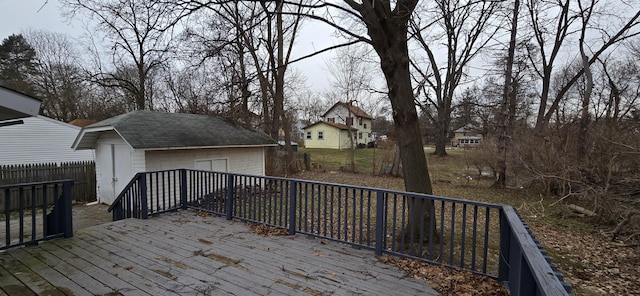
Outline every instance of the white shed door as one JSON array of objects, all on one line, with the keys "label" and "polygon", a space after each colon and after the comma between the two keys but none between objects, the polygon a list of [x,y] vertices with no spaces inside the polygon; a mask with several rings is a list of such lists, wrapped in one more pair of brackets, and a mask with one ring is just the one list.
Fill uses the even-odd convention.
[{"label": "white shed door", "polygon": [[227,159],[210,159],[208,160],[196,160],[195,163],[195,169],[198,170],[210,171],[223,172],[227,172]]},{"label": "white shed door", "polygon": [[101,144],[99,147],[97,156],[100,163],[100,174],[101,176],[99,181],[101,202],[111,204],[129,182],[133,176],[131,150],[127,145],[115,144]]}]

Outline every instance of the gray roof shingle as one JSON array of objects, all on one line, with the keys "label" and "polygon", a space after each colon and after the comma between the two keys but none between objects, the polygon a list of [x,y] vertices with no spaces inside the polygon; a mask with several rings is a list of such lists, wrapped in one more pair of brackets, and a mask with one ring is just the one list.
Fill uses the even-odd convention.
[{"label": "gray roof shingle", "polygon": [[177,113],[165,113],[149,111],[134,111],[101,121],[86,127],[86,129],[105,127],[112,127],[135,149],[147,149],[195,147],[240,146],[270,146],[278,143],[263,132],[249,129],[218,116],[213,116]]}]

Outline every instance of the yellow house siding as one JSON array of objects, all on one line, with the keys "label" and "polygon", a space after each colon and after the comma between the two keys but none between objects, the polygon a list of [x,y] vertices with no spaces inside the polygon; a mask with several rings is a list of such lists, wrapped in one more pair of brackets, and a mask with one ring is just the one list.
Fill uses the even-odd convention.
[{"label": "yellow house siding", "polygon": [[[318,148],[341,149],[349,148],[350,146],[348,134],[346,130],[341,130],[338,128],[322,123],[317,124],[312,126],[305,129],[305,135],[304,139],[306,148]],[[319,132],[323,132],[323,139],[318,139]],[[307,133],[311,132],[311,139],[307,139]]]}]

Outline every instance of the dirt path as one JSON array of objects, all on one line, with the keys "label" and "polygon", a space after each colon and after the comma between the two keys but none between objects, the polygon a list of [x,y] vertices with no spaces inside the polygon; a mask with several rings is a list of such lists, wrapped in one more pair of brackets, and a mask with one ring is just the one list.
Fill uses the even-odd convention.
[{"label": "dirt path", "polygon": [[82,204],[75,204],[72,209],[73,213],[73,227],[74,231],[93,226],[98,225],[112,221],[111,213],[107,212],[108,206],[103,204],[94,204],[90,205]]}]

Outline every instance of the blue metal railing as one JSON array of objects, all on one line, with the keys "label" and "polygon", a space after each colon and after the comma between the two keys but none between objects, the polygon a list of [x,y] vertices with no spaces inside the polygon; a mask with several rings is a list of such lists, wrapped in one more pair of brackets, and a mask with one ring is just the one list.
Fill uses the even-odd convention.
[{"label": "blue metal railing", "polygon": [[390,254],[463,269],[497,279],[505,283],[513,295],[565,295],[570,293],[570,286],[563,282],[562,278],[512,207],[415,193],[293,179],[180,169],[174,170],[138,173],[109,209],[114,212],[114,220],[132,217],[146,219],[149,215],[189,208],[218,214],[227,218],[265,224],[286,229],[292,234],[299,233],[340,242],[375,251],[376,255]]},{"label": "blue metal railing", "polygon": [[73,180],[59,180],[57,181],[4,185],[0,186],[0,216],[4,225],[0,232],[4,232],[4,242],[0,246],[0,250],[22,245],[34,244],[39,241],[62,237],[73,237],[72,218],[72,192]]}]

